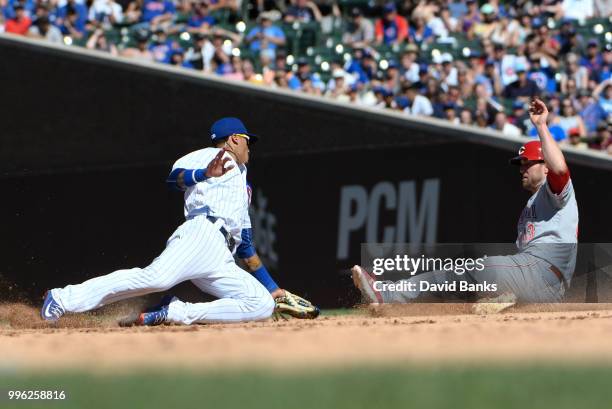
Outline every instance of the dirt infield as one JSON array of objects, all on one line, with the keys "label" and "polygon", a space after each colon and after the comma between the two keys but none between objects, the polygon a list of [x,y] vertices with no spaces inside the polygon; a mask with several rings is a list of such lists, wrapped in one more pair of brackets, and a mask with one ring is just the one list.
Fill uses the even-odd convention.
[{"label": "dirt infield", "polygon": [[95,315],[80,315],[65,317],[58,326],[49,325],[39,320],[36,309],[18,304],[0,305],[0,349],[5,357],[0,361],[0,370],[83,369],[94,372],[117,371],[148,367],[182,367],[199,369],[268,367],[275,368],[315,368],[356,364],[412,362],[427,363],[531,362],[535,360],[556,363],[612,363],[612,306],[587,304],[521,307],[496,315],[470,315],[469,306],[461,304],[425,305],[380,308],[375,311],[363,310],[344,316],[325,316],[313,321],[290,320],[224,325],[165,326],[150,328],[119,328],[115,322],[126,306]]}]

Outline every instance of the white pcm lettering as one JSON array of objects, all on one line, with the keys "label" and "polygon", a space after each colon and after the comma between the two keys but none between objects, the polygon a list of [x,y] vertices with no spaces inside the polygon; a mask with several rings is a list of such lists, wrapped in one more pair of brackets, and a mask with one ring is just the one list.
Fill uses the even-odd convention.
[{"label": "white pcm lettering", "polygon": [[[436,242],[440,180],[436,179],[426,179],[423,183],[420,200],[417,200],[416,181],[402,181],[397,186],[387,181],[380,182],[373,186],[369,193],[363,186],[357,185],[345,186],[341,188],[337,248],[337,259],[342,260],[349,257],[349,247],[352,234],[356,234],[365,227],[365,241],[372,243],[421,243],[432,244]],[[394,226],[379,226],[381,207],[387,211],[396,210],[396,222]],[[379,236],[379,227],[383,227],[382,232],[382,237]]]}]

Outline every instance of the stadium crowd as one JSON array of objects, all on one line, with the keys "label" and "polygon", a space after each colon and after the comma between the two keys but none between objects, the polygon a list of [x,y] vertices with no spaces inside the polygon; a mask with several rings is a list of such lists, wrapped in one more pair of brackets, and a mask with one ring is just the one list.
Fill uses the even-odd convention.
[{"label": "stadium crowd", "polygon": [[556,140],[583,149],[599,149],[612,154],[612,0],[526,0],[477,2],[473,0],[406,0],[393,3],[340,0],[155,0],[0,0],[0,31],[43,38],[56,43],[77,44],[116,55],[174,65],[273,87],[284,88],[357,104],[402,111],[409,115],[434,116],[455,123],[496,129],[508,135],[534,135],[525,106],[533,96],[543,97],[550,105],[550,127]]}]

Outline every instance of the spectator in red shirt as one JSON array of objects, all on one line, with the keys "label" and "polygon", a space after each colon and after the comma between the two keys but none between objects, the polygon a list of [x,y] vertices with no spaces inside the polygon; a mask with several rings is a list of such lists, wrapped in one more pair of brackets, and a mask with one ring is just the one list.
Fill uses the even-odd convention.
[{"label": "spectator in red shirt", "polygon": [[402,43],[408,36],[408,21],[403,17],[398,15],[396,7],[394,3],[389,3],[384,6],[383,12],[384,17],[377,20],[375,29],[376,33],[376,40],[378,44],[383,44],[390,45]]},{"label": "spectator in red shirt", "polygon": [[21,4],[15,4],[14,8],[15,12],[15,17],[8,20],[5,25],[5,31],[8,33],[18,34],[21,35],[26,35],[32,22],[31,22],[30,18],[26,16],[23,5]]}]

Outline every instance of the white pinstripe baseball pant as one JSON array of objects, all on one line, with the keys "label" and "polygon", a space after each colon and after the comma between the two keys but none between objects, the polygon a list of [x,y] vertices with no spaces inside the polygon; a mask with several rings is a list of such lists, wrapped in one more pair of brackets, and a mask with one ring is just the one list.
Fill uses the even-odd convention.
[{"label": "white pinstripe baseball pant", "polygon": [[166,249],[148,267],[119,270],[104,276],[94,278],[77,285],[69,285],[63,288],[51,290],[54,298],[59,301],[67,312],[83,312],[124,299],[166,290],[183,281],[190,280],[203,291],[220,299],[204,303],[187,303],[180,301],[173,301],[169,306],[168,321],[186,324],[217,322],[234,322],[265,319],[273,313],[274,302],[268,291],[253,276],[236,265],[217,223],[213,225],[204,215],[187,220],[175,231],[168,241]]}]

